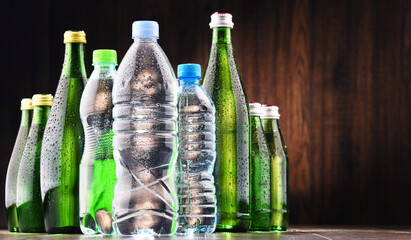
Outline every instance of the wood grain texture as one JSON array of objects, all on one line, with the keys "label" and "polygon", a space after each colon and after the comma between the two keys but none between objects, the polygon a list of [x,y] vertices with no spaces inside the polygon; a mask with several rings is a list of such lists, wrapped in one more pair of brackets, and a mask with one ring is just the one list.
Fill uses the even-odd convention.
[{"label": "wood grain texture", "polygon": [[[129,0],[116,1],[102,0],[97,3],[90,1],[5,1],[2,8],[7,11],[0,16],[2,31],[0,52],[2,68],[2,86],[0,90],[0,104],[2,111],[0,123],[0,149],[2,153],[0,164],[0,185],[4,186],[5,174],[20,120],[19,103],[21,98],[31,96],[35,93],[50,93],[54,94],[62,67],[64,51],[63,32],[69,29],[84,29],[87,35],[86,58],[88,73],[91,69],[92,49],[111,48],[118,50],[119,63],[131,43],[131,25],[134,20],[153,19],[160,23],[160,43],[174,68],[181,63],[198,62],[205,68],[211,43],[210,14],[217,11],[232,13],[235,25],[232,33],[236,59],[249,100],[279,105],[281,116],[280,123],[290,156],[289,169],[291,223],[308,224],[410,224],[411,170],[411,0],[341,0],[315,0],[195,1],[184,0],[176,1],[152,0],[137,1]],[[5,226],[5,212],[0,210],[0,226]],[[0,191],[0,205],[4,205],[4,191]]]}]

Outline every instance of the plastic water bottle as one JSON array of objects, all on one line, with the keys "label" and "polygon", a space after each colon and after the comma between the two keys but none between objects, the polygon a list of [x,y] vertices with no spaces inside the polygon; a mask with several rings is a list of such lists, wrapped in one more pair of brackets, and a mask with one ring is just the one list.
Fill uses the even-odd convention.
[{"label": "plastic water bottle", "polygon": [[216,225],[216,201],[213,172],[216,155],[215,148],[215,109],[211,99],[200,84],[201,68],[199,64],[183,64],[178,66],[177,74],[180,81],[178,103],[179,119],[179,131],[178,135],[179,141],[179,155],[177,167],[178,171],[177,184],[179,203],[179,225],[177,231],[179,233],[210,233],[214,232]]},{"label": "plastic water bottle", "polygon": [[113,114],[114,120],[113,127],[114,135],[113,142],[117,181],[114,192],[113,207],[113,226],[116,233],[124,235],[145,234],[174,234],[177,228],[178,205],[175,186],[175,166],[178,153],[177,130],[177,82],[172,68],[165,54],[157,42],[159,35],[159,27],[157,22],[151,21],[135,21],[132,28],[134,41],[120,64],[113,88]]},{"label": "plastic water bottle", "polygon": [[99,233],[110,234],[113,232],[112,225],[112,203],[114,188],[116,181],[116,168],[113,156],[112,138],[113,140],[112,126],[113,122],[112,113],[113,106],[112,101],[112,94],[113,80],[116,74],[117,55],[115,50],[103,49],[93,51],[93,61],[94,69],[86,86],[83,92],[80,104],[80,113],[85,135],[85,147],[80,166],[80,223],[81,231],[85,234],[92,234]]}]

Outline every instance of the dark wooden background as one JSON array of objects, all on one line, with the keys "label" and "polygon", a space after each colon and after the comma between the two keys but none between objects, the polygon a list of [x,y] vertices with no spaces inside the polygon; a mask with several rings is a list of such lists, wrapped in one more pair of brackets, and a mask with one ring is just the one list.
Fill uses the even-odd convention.
[{"label": "dark wooden background", "polygon": [[[131,25],[134,20],[153,19],[160,23],[160,43],[175,69],[179,63],[196,62],[206,66],[211,40],[211,32],[208,25],[211,12],[232,12],[234,21],[233,39],[237,63],[250,101],[280,105],[282,131],[289,150],[290,200],[291,224],[411,224],[411,128],[409,123],[411,119],[411,2],[403,0],[322,0],[316,1],[302,0],[204,1],[168,1],[164,0],[130,1],[14,1],[2,2],[0,50],[1,70],[0,105],[1,112],[0,125],[0,185],[4,186],[6,171],[20,120],[19,102],[21,98],[31,96],[35,93],[54,93],[58,82],[64,55],[63,32],[69,29],[85,29],[87,36],[86,62],[90,73],[92,50],[100,48],[115,48],[121,60],[131,43]],[[0,211],[0,226],[5,227],[5,211]],[[0,206],[4,206],[4,191],[0,191]]]}]

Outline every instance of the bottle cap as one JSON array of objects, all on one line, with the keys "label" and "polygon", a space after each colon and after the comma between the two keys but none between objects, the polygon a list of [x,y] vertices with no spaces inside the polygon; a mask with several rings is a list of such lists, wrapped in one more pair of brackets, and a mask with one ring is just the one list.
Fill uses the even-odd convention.
[{"label": "bottle cap", "polygon": [[36,94],[32,96],[33,102],[33,107],[36,106],[52,106],[53,100],[53,96],[50,94]]},{"label": "bottle cap", "polygon": [[261,118],[266,119],[280,119],[279,108],[278,106],[272,105],[264,105],[261,110],[262,113]]},{"label": "bottle cap", "polygon": [[84,31],[73,31],[69,30],[64,33],[64,44],[69,43],[86,43],[86,35]]},{"label": "bottle cap", "polygon": [[178,65],[177,70],[177,77],[180,78],[200,78],[201,76],[201,67],[199,64],[195,64],[191,63],[189,64],[182,64]]},{"label": "bottle cap", "polygon": [[117,54],[115,50],[107,49],[99,49],[93,51],[93,64],[95,63],[104,62],[111,63],[115,63],[117,66]]},{"label": "bottle cap", "polygon": [[132,38],[144,37],[151,38],[159,38],[159,24],[155,21],[151,21],[146,20],[142,21],[134,21],[132,25]]},{"label": "bottle cap", "polygon": [[20,110],[33,110],[32,99],[30,98],[23,98],[21,101],[21,105]]},{"label": "bottle cap", "polygon": [[234,24],[232,20],[232,15],[229,13],[220,13],[216,12],[211,15],[211,17],[210,28],[219,27],[228,27],[233,28]]},{"label": "bottle cap", "polygon": [[250,115],[253,116],[261,116],[261,104],[257,102],[251,102],[249,103],[250,111]]}]

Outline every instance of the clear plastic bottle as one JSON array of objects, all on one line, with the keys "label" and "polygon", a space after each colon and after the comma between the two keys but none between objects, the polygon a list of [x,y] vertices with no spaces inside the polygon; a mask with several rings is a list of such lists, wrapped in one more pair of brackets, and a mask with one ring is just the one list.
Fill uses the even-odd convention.
[{"label": "clear plastic bottle", "polygon": [[114,106],[113,113],[114,121],[113,126],[114,134],[113,143],[116,166],[117,181],[114,192],[113,207],[113,226],[116,233],[124,235],[147,234],[174,234],[177,227],[178,205],[175,186],[175,166],[178,153],[177,130],[177,95],[178,87],[173,70],[165,54],[157,42],[159,35],[159,27],[157,22],[151,21],[135,21],[133,25],[133,35],[134,41],[120,64],[113,89],[113,100]]},{"label": "clear plastic bottle", "polygon": [[200,84],[201,68],[199,64],[183,64],[178,66],[177,74],[180,81],[178,103],[179,119],[178,117],[179,129],[178,137],[179,141],[179,156],[177,166],[178,172],[177,183],[177,187],[179,202],[179,226],[177,230],[178,233],[210,233],[214,232],[216,225],[216,201],[213,172],[216,154],[215,149],[215,109],[211,99]]},{"label": "clear plastic bottle", "polygon": [[80,166],[80,223],[81,231],[85,234],[93,234],[97,233],[110,234],[113,232],[112,223],[112,202],[116,177],[115,166],[112,143],[113,135],[112,126],[113,122],[112,113],[113,106],[112,101],[112,95],[113,81],[116,74],[117,56],[115,50],[101,49],[93,51],[93,61],[94,69],[86,86],[83,92],[80,104],[80,115],[85,133],[85,147]]}]

